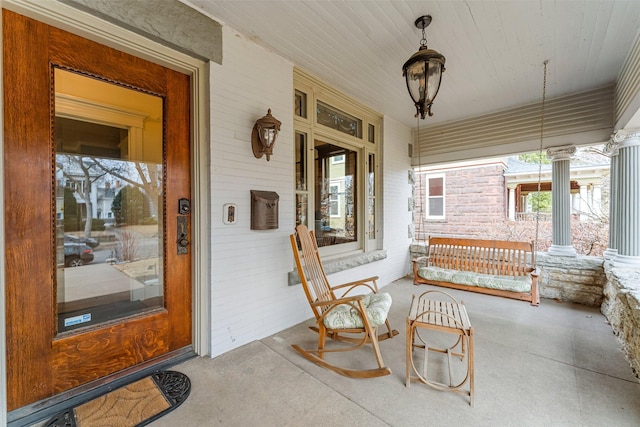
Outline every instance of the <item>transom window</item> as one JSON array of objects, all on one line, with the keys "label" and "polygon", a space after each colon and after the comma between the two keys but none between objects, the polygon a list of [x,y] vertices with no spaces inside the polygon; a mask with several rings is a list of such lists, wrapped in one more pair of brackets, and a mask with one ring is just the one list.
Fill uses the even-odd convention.
[{"label": "transom window", "polygon": [[343,133],[360,138],[362,137],[362,120],[320,101],[317,101],[317,123],[331,128]]}]

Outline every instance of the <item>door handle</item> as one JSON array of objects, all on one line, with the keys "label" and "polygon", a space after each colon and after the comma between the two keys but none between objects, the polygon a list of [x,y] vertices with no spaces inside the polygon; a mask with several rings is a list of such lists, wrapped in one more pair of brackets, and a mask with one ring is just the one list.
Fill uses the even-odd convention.
[{"label": "door handle", "polygon": [[177,216],[177,254],[180,255],[187,254],[189,242],[188,237],[188,216]]}]

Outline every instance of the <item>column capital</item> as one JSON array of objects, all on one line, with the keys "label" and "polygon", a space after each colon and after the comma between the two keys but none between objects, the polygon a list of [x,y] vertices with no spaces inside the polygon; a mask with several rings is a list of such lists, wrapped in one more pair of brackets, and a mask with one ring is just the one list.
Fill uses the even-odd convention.
[{"label": "column capital", "polygon": [[618,156],[619,154],[619,143],[614,141],[613,138],[613,134],[612,136],[605,146],[604,152],[607,154],[611,157]]},{"label": "column capital", "polygon": [[613,150],[619,148],[632,146],[636,146],[640,145],[640,129],[634,129],[628,130],[622,129],[614,132],[611,136],[606,149],[608,153],[610,145]]},{"label": "column capital", "polygon": [[565,146],[549,147],[546,152],[547,156],[551,158],[553,161],[560,160],[566,160],[570,159],[572,155],[576,153],[576,146],[572,145],[567,145]]}]

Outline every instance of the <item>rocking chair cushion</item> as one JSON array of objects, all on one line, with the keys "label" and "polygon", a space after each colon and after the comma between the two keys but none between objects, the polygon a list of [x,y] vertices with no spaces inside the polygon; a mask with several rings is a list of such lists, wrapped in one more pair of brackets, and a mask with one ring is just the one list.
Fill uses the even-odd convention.
[{"label": "rocking chair cushion", "polygon": [[[364,326],[360,314],[354,307],[349,304],[340,304],[331,310],[323,319],[324,326],[330,329],[344,329],[363,328]],[[363,304],[365,308],[366,314],[371,326],[375,327],[382,324],[386,321],[392,302],[391,296],[387,293],[373,293],[366,295],[363,299]]]}]

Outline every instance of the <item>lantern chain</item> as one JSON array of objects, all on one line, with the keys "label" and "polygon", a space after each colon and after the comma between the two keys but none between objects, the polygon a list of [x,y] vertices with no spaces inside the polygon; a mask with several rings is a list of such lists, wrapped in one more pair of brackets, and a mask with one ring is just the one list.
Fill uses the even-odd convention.
[{"label": "lantern chain", "polygon": [[420,41],[420,46],[426,48],[427,46],[426,32],[425,28],[422,28],[422,38]]},{"label": "lantern chain", "polygon": [[414,145],[412,155],[413,158],[417,150],[417,165],[414,169],[414,183],[413,206],[412,210],[413,214],[415,239],[418,247],[420,247],[420,241],[426,250],[427,242],[425,226],[425,207],[426,199],[425,195],[426,187],[426,183],[423,183],[423,174],[421,171],[422,166],[420,132],[420,119],[417,113],[416,115],[417,138],[414,139]]}]

